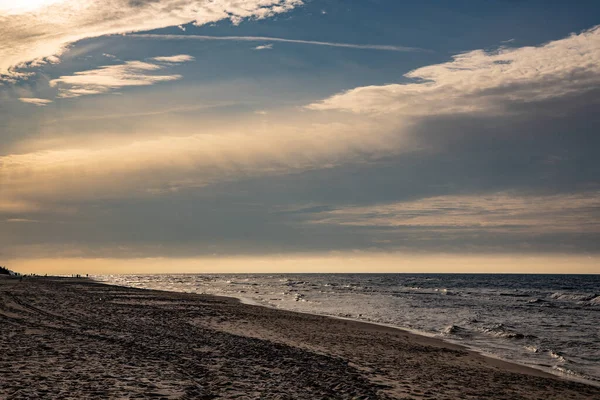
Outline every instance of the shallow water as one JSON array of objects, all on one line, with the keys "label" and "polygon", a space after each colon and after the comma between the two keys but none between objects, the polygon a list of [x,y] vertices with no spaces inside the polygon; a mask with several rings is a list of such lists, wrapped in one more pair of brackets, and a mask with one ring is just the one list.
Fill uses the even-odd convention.
[{"label": "shallow water", "polygon": [[220,275],[124,275],[94,276],[97,280],[125,286],[238,297],[248,302],[277,308],[357,319],[407,328],[463,344],[503,359],[550,370],[555,373],[600,383],[600,275],[534,275],[446,274],[226,274]]}]

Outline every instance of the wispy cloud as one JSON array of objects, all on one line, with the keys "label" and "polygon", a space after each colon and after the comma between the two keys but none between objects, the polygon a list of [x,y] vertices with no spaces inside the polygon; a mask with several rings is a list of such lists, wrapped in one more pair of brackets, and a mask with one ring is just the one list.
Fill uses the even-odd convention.
[{"label": "wispy cloud", "polygon": [[52,100],[47,99],[35,98],[19,98],[20,101],[24,103],[30,104],[38,106],[46,106],[47,104],[52,103]]},{"label": "wispy cloud", "polygon": [[70,76],[64,76],[50,81],[50,86],[58,87],[60,92],[59,97],[67,98],[106,93],[119,88],[135,86],[146,86],[161,82],[171,81],[181,79],[182,75],[156,75],[151,73],[167,68],[164,64],[158,64],[161,63],[170,64],[181,63],[193,60],[194,57],[187,55],[175,55],[177,56],[157,57],[153,58],[153,62],[131,61],[119,65],[103,66],[96,69],[78,72]]},{"label": "wispy cloud", "polygon": [[183,55],[168,56],[156,57],[152,58],[152,60],[161,62],[172,63],[180,63],[193,61],[195,59],[193,56],[189,55],[185,55],[181,54]]},{"label": "wispy cloud", "polygon": [[440,196],[411,201],[369,206],[348,207],[314,213],[311,223],[380,228],[419,228],[434,231],[464,231],[511,232],[550,233],[566,232],[579,233],[600,233],[600,191],[574,194],[525,196],[506,193],[497,193],[479,196],[471,195]]},{"label": "wispy cloud", "polygon": [[41,221],[37,220],[21,218],[12,218],[10,219],[6,219],[6,222],[11,223],[38,223]]},{"label": "wispy cloud", "polygon": [[56,2],[47,2],[43,5],[33,3],[27,7],[18,7],[0,8],[0,35],[2,42],[0,49],[0,79],[11,80],[28,77],[20,68],[39,64],[39,60],[48,60],[52,63],[65,50],[67,45],[86,38],[140,31],[144,31],[171,26],[177,26],[193,22],[198,25],[202,25],[227,19],[237,23],[246,18],[262,19],[287,12],[303,4],[301,0],[191,0],[187,1],[175,0],[134,1],[128,0],[97,1],[92,0],[64,0]]},{"label": "wispy cloud", "polygon": [[273,44],[267,44],[265,45],[261,45],[254,47],[254,50],[269,50],[273,49]]},{"label": "wispy cloud", "polygon": [[367,136],[374,124],[314,124],[273,120],[272,127],[267,132],[261,122],[249,126],[247,121],[240,121],[240,126],[229,128],[224,132],[207,132],[173,136],[161,136],[113,143],[95,142],[70,148],[0,156],[0,171],[4,200],[9,208],[14,204],[37,204],[41,200],[45,205],[66,199],[116,198],[145,196],[191,188],[253,176],[271,176],[319,168],[329,168],[349,160],[359,161],[373,154],[386,154],[390,142],[377,135]]},{"label": "wispy cloud", "polygon": [[240,41],[263,42],[277,42],[299,44],[356,49],[402,52],[425,51],[422,49],[411,47],[392,45],[364,44],[359,44],[319,41],[281,38],[275,37],[253,36],[221,36],[199,35],[180,35],[158,34],[133,34],[128,37],[153,39],[180,40],[222,41]]},{"label": "wispy cloud", "polygon": [[584,92],[600,86],[600,25],[581,33],[537,47],[503,48],[493,52],[476,50],[454,56],[450,62],[422,67],[404,75],[415,83],[359,87],[307,106],[314,110],[335,110],[375,114],[391,114],[409,116],[420,116],[463,113],[504,113],[513,104],[541,101]]}]

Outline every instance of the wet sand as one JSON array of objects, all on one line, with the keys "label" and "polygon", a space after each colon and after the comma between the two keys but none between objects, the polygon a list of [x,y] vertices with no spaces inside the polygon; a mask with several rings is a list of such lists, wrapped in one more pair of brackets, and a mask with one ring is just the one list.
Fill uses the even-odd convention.
[{"label": "wet sand", "polygon": [[242,304],[231,298],[134,289],[106,285],[83,279],[46,278],[0,279],[0,399],[58,399],[325,399],[600,399],[600,388],[562,379],[544,372],[484,357],[461,347],[393,328]]}]

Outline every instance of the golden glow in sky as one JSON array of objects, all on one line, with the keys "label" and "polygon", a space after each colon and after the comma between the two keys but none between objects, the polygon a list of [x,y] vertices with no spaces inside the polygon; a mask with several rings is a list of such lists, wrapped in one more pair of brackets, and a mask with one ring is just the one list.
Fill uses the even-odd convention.
[{"label": "golden glow in sky", "polygon": [[598,272],[597,267],[600,261],[597,256],[557,255],[507,255],[497,254],[475,255],[460,255],[438,254],[422,255],[394,253],[389,254],[373,253],[354,254],[350,253],[335,254],[274,255],[256,256],[183,258],[136,258],[132,259],[88,258],[21,259],[8,262],[11,268],[23,273],[52,274],[104,274],[185,273],[376,273],[557,273],[593,274]]}]

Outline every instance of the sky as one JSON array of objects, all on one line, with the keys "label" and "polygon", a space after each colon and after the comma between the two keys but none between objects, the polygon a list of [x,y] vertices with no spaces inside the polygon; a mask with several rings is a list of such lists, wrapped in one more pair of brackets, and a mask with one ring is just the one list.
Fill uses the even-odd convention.
[{"label": "sky", "polygon": [[451,1],[333,0],[0,0],[0,264],[24,272],[49,273],[300,272],[465,272],[600,273],[600,4],[596,1],[521,0]]}]

